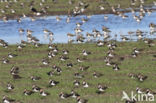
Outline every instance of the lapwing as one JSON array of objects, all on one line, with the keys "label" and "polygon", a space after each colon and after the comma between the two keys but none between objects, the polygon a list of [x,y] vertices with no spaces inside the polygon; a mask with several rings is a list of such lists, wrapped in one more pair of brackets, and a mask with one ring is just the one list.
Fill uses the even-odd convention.
[{"label": "lapwing", "polygon": [[35,92],[40,92],[41,88],[39,86],[33,85],[32,87],[32,91]]},{"label": "lapwing", "polygon": [[133,73],[129,73],[128,76],[133,79],[136,78],[137,75]]},{"label": "lapwing", "polygon": [[84,61],[79,58],[77,58],[77,62],[81,63],[82,62]]},{"label": "lapwing", "polygon": [[59,16],[56,16],[56,20],[58,23],[61,19]]},{"label": "lapwing", "polygon": [[59,95],[59,96],[61,99],[65,99],[71,96],[71,94],[69,94],[61,92]]},{"label": "lapwing", "polygon": [[82,71],[88,70],[90,66],[80,66],[79,70],[80,69]]},{"label": "lapwing", "polygon": [[138,87],[137,86],[136,91],[138,94],[142,94],[145,93],[146,90]]},{"label": "lapwing", "polygon": [[14,86],[10,83],[7,84],[7,89],[9,90],[13,90],[14,88]]},{"label": "lapwing", "polygon": [[23,32],[24,34],[24,29],[21,28],[20,27],[18,31],[20,31],[18,32],[22,34]]},{"label": "lapwing", "polygon": [[19,73],[19,67],[15,66],[12,66],[10,72],[11,74],[15,74]]},{"label": "lapwing", "polygon": [[60,56],[60,60],[63,61],[65,61],[70,58],[65,56],[61,55],[63,56]]},{"label": "lapwing", "polygon": [[121,69],[120,68],[119,69],[118,64],[116,64],[113,66],[113,70],[117,71]]},{"label": "lapwing", "polygon": [[71,95],[72,98],[77,98],[79,95],[80,97],[80,95],[72,90],[70,95]]},{"label": "lapwing", "polygon": [[98,78],[104,75],[101,73],[94,72],[93,75],[94,78]]},{"label": "lapwing", "polygon": [[24,90],[23,94],[27,96],[33,94],[34,92],[30,90],[24,89]]},{"label": "lapwing", "polygon": [[62,51],[64,55],[66,55],[70,52],[69,51],[65,49]]},{"label": "lapwing", "polygon": [[59,82],[54,80],[49,80],[49,86],[57,86],[55,85],[59,84]]},{"label": "lapwing", "polygon": [[11,103],[15,102],[15,100],[10,98],[6,96],[3,96],[2,101],[4,103]]},{"label": "lapwing", "polygon": [[82,23],[76,23],[77,28],[78,27],[81,27]]},{"label": "lapwing", "polygon": [[76,73],[73,75],[77,78],[83,78],[85,76],[79,73]]},{"label": "lapwing", "polygon": [[3,65],[4,64],[8,64],[9,62],[9,60],[8,59],[3,57],[2,60]]},{"label": "lapwing", "polygon": [[83,99],[79,97],[81,96],[78,96],[77,99],[77,103],[87,103],[89,101],[87,99]]},{"label": "lapwing", "polygon": [[98,48],[99,47],[104,46],[104,42],[99,40],[97,43]]},{"label": "lapwing", "polygon": [[147,88],[146,93],[149,97],[152,96],[156,95],[156,92],[149,89],[148,90]]},{"label": "lapwing", "polygon": [[73,65],[72,63],[68,63],[67,66],[68,67],[70,68],[74,66]]},{"label": "lapwing", "polygon": [[135,52],[132,52],[131,55],[134,59],[135,58],[139,55]]},{"label": "lapwing", "polygon": [[17,48],[18,50],[22,50],[25,46],[21,44],[17,44]]},{"label": "lapwing", "polygon": [[51,72],[47,72],[47,75],[52,76],[54,75],[54,71],[49,71]]},{"label": "lapwing", "polygon": [[105,9],[104,6],[101,5],[99,6],[100,10],[104,10]]},{"label": "lapwing", "polygon": [[41,79],[41,77],[36,76],[32,76],[30,77],[32,81],[36,81]]},{"label": "lapwing", "polygon": [[42,64],[47,65],[50,63],[48,59],[42,59]]},{"label": "lapwing", "polygon": [[74,80],[73,85],[77,87],[80,86],[80,82],[78,80]]},{"label": "lapwing", "polygon": [[99,89],[95,92],[98,94],[101,94],[105,92],[107,88],[108,90],[108,87],[107,86],[103,86],[100,84],[99,83],[97,88]]},{"label": "lapwing", "polygon": [[84,88],[88,88],[89,86],[89,84],[87,82],[83,81],[82,84]]},{"label": "lapwing", "polygon": [[50,93],[46,92],[42,89],[40,89],[40,95],[44,97],[50,95]]},{"label": "lapwing", "polygon": [[82,52],[84,56],[90,55],[91,53],[91,52],[84,50]]},{"label": "lapwing", "polygon": [[8,57],[11,58],[13,58],[17,56],[17,55],[12,53],[8,53]]},{"label": "lapwing", "polygon": [[137,76],[137,79],[141,82],[142,82],[148,78],[148,76],[143,75],[139,73]]}]

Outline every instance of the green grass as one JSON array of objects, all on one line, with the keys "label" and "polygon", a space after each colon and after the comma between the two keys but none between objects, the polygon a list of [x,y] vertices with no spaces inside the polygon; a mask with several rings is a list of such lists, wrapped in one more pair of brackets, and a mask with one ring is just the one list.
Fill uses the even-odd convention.
[{"label": "green grass", "polygon": [[[115,51],[116,56],[114,60],[118,62],[121,70],[115,72],[112,68],[105,65],[104,58],[108,49],[106,46],[102,47],[98,47],[94,44],[57,44],[59,51],[58,55],[52,59],[48,60],[51,62],[48,66],[42,66],[42,58],[46,57],[48,52],[48,46],[43,44],[40,48],[36,48],[31,45],[26,46],[23,50],[19,51],[14,44],[5,49],[0,46],[0,57],[7,57],[7,53],[11,52],[19,55],[11,60],[9,64],[4,64],[0,63],[0,100],[4,94],[10,97],[23,102],[24,103],[74,103],[77,101],[71,98],[64,100],[60,99],[58,95],[61,92],[65,92],[69,93],[73,89],[81,95],[81,97],[89,100],[89,103],[123,103],[121,100],[123,90],[129,93],[131,91],[135,91],[136,87],[138,86],[142,88],[149,88],[155,90],[156,84],[155,82],[156,80],[155,76],[156,74],[155,70],[156,62],[151,60],[156,58],[153,57],[153,55],[156,54],[156,46],[152,47],[149,47],[141,41],[137,42],[121,42],[117,43],[117,47]],[[30,96],[26,96],[22,94],[25,87],[30,90],[33,84],[35,84],[50,93],[50,96],[44,97],[46,98],[41,97],[38,93],[33,94]],[[83,80],[87,81],[90,85],[90,87],[85,89],[81,86],[78,88],[74,88],[73,83],[75,79],[74,74],[75,72],[79,72],[85,74],[85,78],[79,79],[82,83]],[[50,71],[51,66],[55,64],[61,67],[63,72],[62,71],[61,76],[57,76],[49,77],[46,73]],[[141,73],[148,76],[148,79],[141,83],[134,79],[129,78],[128,75],[130,73]],[[13,80],[11,75],[10,70],[13,65],[20,67],[19,74],[23,78],[18,80]],[[79,57],[83,58],[81,53],[83,49],[87,50],[92,52],[83,63],[77,63],[76,58]],[[98,83],[104,84],[109,87],[104,94],[100,95],[96,94],[97,86]],[[62,53],[63,48],[69,50],[69,54],[68,55],[70,59],[64,62],[59,61],[59,57],[63,54]],[[143,50],[140,55],[136,58],[132,58],[130,55],[134,47],[136,47]],[[48,88],[47,87],[49,79],[53,79],[60,82],[56,87]],[[15,86],[14,90],[8,93],[5,92],[6,88],[7,82],[11,82]],[[99,78],[94,78],[92,75],[94,71],[96,71],[105,74]],[[40,76],[42,79],[38,81],[31,81],[30,78],[31,75]],[[91,67],[86,71],[80,71],[78,67],[82,65]],[[70,62],[76,64],[71,68],[66,68],[66,64]],[[125,57],[124,61],[119,61],[118,58],[121,57]],[[143,103],[148,103],[146,102],[140,102]],[[156,45],[156,41],[155,44]]]},{"label": "green grass", "polygon": [[[73,4],[71,5],[68,4],[68,0],[57,0],[57,2],[55,3],[51,1],[53,0],[46,0],[46,1],[41,8],[40,5],[39,6],[41,0],[29,0],[30,1],[24,0],[18,0],[20,1],[15,3],[13,2],[9,4],[5,2],[1,3],[0,4],[0,9],[2,9],[6,11],[5,13],[1,13],[0,11],[0,17],[6,16],[11,17],[15,17],[22,16],[23,13],[27,15],[32,15],[32,13],[30,9],[30,3],[33,1],[34,1],[34,7],[39,11],[41,11],[42,8],[49,6],[49,8],[45,11],[47,11],[47,15],[55,15],[68,14],[69,9],[71,12],[73,8],[77,5],[78,5],[79,0],[74,0]],[[83,0],[81,1],[85,2],[89,4],[89,6],[85,12],[84,14],[92,14],[111,13],[111,6],[117,7],[118,4],[120,4],[122,9],[132,7],[130,3],[131,3],[130,0]],[[144,5],[152,4],[154,0],[145,0],[145,4]],[[105,10],[103,11],[102,12],[99,8],[99,5],[101,5],[105,7]],[[16,10],[16,13],[14,14],[11,13],[10,9],[12,9]],[[139,6],[140,3],[138,1],[136,5],[134,8]],[[21,3],[24,3],[24,7],[20,6]],[[9,9],[5,8],[6,5],[9,5]],[[108,3],[106,4],[100,1],[105,1]]]}]

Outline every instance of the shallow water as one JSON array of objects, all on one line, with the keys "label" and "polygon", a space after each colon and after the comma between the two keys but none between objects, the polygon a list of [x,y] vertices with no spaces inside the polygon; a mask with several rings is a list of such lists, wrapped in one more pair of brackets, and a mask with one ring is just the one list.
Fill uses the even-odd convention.
[{"label": "shallow water", "polygon": [[[72,17],[69,23],[66,23],[66,20],[67,16],[60,16],[62,20],[59,22],[56,21],[56,16],[41,17],[37,19],[35,20],[37,21],[32,22],[30,18],[24,18],[21,23],[17,23],[17,21],[15,20],[10,20],[6,23],[5,23],[2,21],[0,21],[0,39],[3,39],[10,44],[14,44],[19,43],[21,39],[26,40],[26,33],[23,34],[23,36],[20,36],[18,30],[19,28],[23,28],[26,32],[27,29],[34,31],[32,35],[36,37],[40,40],[40,43],[48,43],[49,41],[45,39],[44,38],[43,28],[44,30],[45,28],[53,32],[54,34],[54,42],[57,43],[67,43],[68,41],[67,33],[74,33],[74,29],[76,26],[76,24],[74,23],[81,22],[82,17],[86,18],[86,16],[81,15],[83,16]],[[147,36],[151,38],[155,38],[156,36],[154,35],[151,36],[149,33],[150,32],[149,25],[152,22],[156,24],[156,12],[154,12],[150,15],[146,14],[145,16],[140,23],[137,23],[136,20],[133,19],[133,15],[130,13],[128,13],[124,14],[128,16],[128,18],[124,19],[121,18],[121,17],[111,14],[107,14],[108,18],[108,20],[106,20],[104,19],[104,15],[94,15],[85,23],[80,27],[85,31],[81,32],[85,35],[86,31],[87,32],[91,33],[93,29],[96,29],[102,32],[102,26],[105,26],[109,28],[112,32],[110,33],[112,37],[116,34],[119,35],[127,35],[127,32],[130,31],[135,31],[138,29],[148,32],[148,34]],[[121,40],[119,36],[118,36],[117,40]],[[136,39],[136,37],[133,37],[133,39]]]}]

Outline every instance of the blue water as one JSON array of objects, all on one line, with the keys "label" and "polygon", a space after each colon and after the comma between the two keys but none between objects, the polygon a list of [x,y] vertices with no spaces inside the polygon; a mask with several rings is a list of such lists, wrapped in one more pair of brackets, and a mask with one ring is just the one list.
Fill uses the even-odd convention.
[{"label": "blue water", "polygon": [[[20,43],[20,41],[21,39],[26,40],[26,33],[25,31],[22,37],[21,35],[20,37],[18,30],[19,28],[23,28],[26,31],[28,29],[34,31],[32,35],[36,37],[40,40],[40,43],[48,43],[49,41],[45,39],[44,38],[43,28],[44,30],[45,28],[53,32],[54,34],[54,42],[57,43],[67,43],[68,41],[67,33],[74,33],[74,28],[76,28],[76,24],[77,22],[81,22],[81,18],[86,18],[86,16],[82,15],[83,16],[71,17],[71,18],[69,23],[66,23],[66,18],[68,17],[63,15],[59,17],[62,19],[62,20],[58,22],[56,20],[56,16],[40,17],[37,18],[36,21],[32,22],[30,18],[23,18],[21,23],[17,23],[17,21],[15,20],[10,20],[6,23],[5,23],[2,21],[0,21],[0,39],[2,39],[9,43],[9,44],[13,44]],[[81,33],[85,35],[86,32],[92,33],[92,29],[96,29],[102,32],[102,26],[105,26],[109,28],[112,32],[110,33],[112,37],[116,34],[119,35],[127,35],[127,32],[130,31],[135,31],[138,29],[148,32],[150,31],[149,26],[149,25],[151,22],[156,24],[156,12],[154,12],[149,16],[147,13],[140,23],[137,23],[136,20],[133,19],[133,15],[130,13],[128,13],[124,14],[128,16],[128,18],[124,19],[121,18],[121,17],[111,14],[104,14],[108,16],[108,20],[106,20],[104,19],[104,15],[92,15],[90,19],[80,27],[84,30],[84,31]],[[153,35],[149,37],[151,38],[155,38],[156,36],[154,35]],[[118,36],[117,40],[120,40],[120,37]]]}]

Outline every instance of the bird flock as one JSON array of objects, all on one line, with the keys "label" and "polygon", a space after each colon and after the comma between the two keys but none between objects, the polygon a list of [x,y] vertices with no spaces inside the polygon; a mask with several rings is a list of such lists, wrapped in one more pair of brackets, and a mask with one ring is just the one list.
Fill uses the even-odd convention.
[{"label": "bird flock", "polygon": [[[84,80],[85,76],[81,73],[86,71],[92,67],[88,66],[81,65],[85,62],[87,58],[94,53],[91,51],[87,51],[87,48],[84,48],[80,54],[85,58],[75,57],[76,63],[68,62],[69,58],[70,50],[64,49],[61,51],[59,49],[53,42],[55,38],[54,39],[54,34],[52,31],[45,28],[43,31],[45,38],[49,40],[48,49],[48,54],[45,55],[45,58],[42,58],[41,63],[45,66],[51,67],[51,70],[45,74],[50,77],[57,76],[62,76],[63,69],[59,65],[53,64],[55,65],[50,65],[51,60],[56,57],[60,52],[61,56],[57,58],[68,67],[72,69],[76,65],[80,66],[77,68],[82,72],[75,72],[72,76],[76,79],[74,81],[70,81],[73,83],[74,89],[71,89],[70,93],[63,92],[63,91],[58,94],[58,97],[62,99],[73,98],[75,99],[77,103],[86,103],[90,101],[82,97],[79,93],[75,92],[75,88],[91,88],[91,84]],[[81,18],[81,22],[75,24],[76,28],[74,30],[75,34],[67,33],[68,43],[95,43],[97,47],[101,48],[105,46],[109,49],[108,50],[104,59],[105,65],[112,68],[112,70],[117,71],[121,70],[120,65],[112,60],[117,56],[114,52],[118,46],[116,41],[117,35],[113,38],[111,38],[111,31],[108,27],[104,26],[101,28],[103,32],[93,29],[91,33],[87,32],[85,36],[81,33],[85,30],[80,29],[82,28],[80,27],[90,19],[91,15],[87,15],[86,18]],[[30,44],[37,48],[43,47],[39,42],[40,40],[33,36],[33,30],[19,28],[18,32],[21,36],[26,32],[27,41],[21,40],[21,43],[17,44],[17,51],[21,51]],[[150,48],[155,47],[155,41],[147,37],[147,33],[137,29],[137,31],[128,31],[129,36],[120,34],[121,39],[123,42],[132,40],[131,36],[136,36],[138,40],[143,40],[146,46]],[[140,23],[144,17],[147,12],[150,16],[153,11],[150,9],[146,9],[144,6],[144,0],[131,0],[131,6],[135,6],[137,1],[141,2],[140,3],[139,10],[136,11],[135,9],[131,8],[131,11],[136,22]],[[72,13],[69,13],[66,19],[67,24],[71,22],[70,19],[76,16],[80,15],[86,11],[89,6],[89,3],[81,1],[79,1],[78,6],[73,7]],[[21,92],[26,96],[30,96],[34,94],[38,94],[43,97],[50,96],[51,94],[38,85],[32,85],[32,90],[26,88]],[[23,78],[20,74],[20,69],[17,65],[13,65],[10,69],[10,74],[13,80],[18,80]],[[128,77],[135,79],[142,83],[148,79],[147,75],[140,73],[128,73]],[[107,89],[110,89],[109,85],[106,85],[99,83],[96,85],[96,89],[95,94],[102,95],[107,92]],[[117,15],[123,19],[126,19],[128,16],[123,13],[125,12],[120,11],[120,4],[116,7],[112,6],[110,7],[113,13]],[[9,52],[7,56],[2,58],[2,64],[8,64],[15,58],[20,55]],[[33,12],[33,15],[38,16],[43,15],[41,14],[46,14],[46,10],[50,7],[42,8],[42,11],[38,11],[33,5],[33,0],[30,5],[31,12]],[[136,87],[136,93],[144,93],[150,96],[156,94],[156,92],[150,89],[143,89],[139,87]],[[133,58],[137,58],[141,54],[143,50],[139,48],[133,48],[132,52],[129,55]],[[2,103],[22,103],[15,99],[9,98],[6,94],[2,98]],[[59,85],[61,81],[50,79],[48,83],[46,88],[52,88]],[[150,32],[148,36],[155,35],[156,33],[156,24],[150,22],[149,26]],[[9,81],[6,86],[6,90],[9,94],[9,92],[14,91],[14,85]],[[5,49],[9,48],[8,43],[4,40],[0,38],[0,45]],[[44,78],[37,76],[33,75],[29,77],[33,82],[40,81]],[[92,76],[97,79],[102,77],[104,74],[94,71],[93,70]],[[18,2],[18,0],[8,1],[10,0],[0,0],[1,3],[6,2],[10,3],[4,7],[9,9],[9,5],[11,5],[11,2]],[[24,13],[22,17],[17,19],[17,23],[21,23],[23,18],[27,17]],[[6,23],[8,22],[8,18],[9,17],[5,16],[1,19]],[[135,103],[138,101],[132,100],[126,100],[125,103]],[[99,5],[99,9],[102,11],[106,9],[103,5]],[[58,23],[61,22],[61,17],[56,16],[56,20]],[[11,14],[16,14],[16,10],[10,8]],[[40,3],[41,8],[46,0],[42,0]],[[69,4],[72,5],[74,1],[73,0],[69,0]],[[33,16],[31,18],[32,22],[37,19]],[[1,9],[1,13],[5,13],[5,10]],[[120,59],[122,62],[125,58],[121,57]],[[106,20],[109,18],[105,15],[104,18]],[[156,6],[156,1],[152,3]],[[24,2],[20,5],[24,7]],[[57,0],[52,0],[53,2],[57,2]],[[136,15],[136,12],[139,12],[139,15]]]},{"label": "bird flock", "polygon": [[[80,43],[85,42],[97,42],[95,41],[101,42],[101,40],[106,40],[117,39],[117,36],[121,38],[122,41],[127,41],[144,39],[153,38],[151,37],[155,36],[156,30],[156,24],[153,22],[152,21],[149,25],[149,32],[143,31],[139,29],[138,29],[135,31],[128,31],[127,34],[129,35],[125,35],[122,33],[116,34],[114,35],[116,36],[112,37],[111,29],[110,31],[109,27],[103,26],[101,29],[101,30],[94,29],[90,32],[85,33],[87,34],[83,34],[83,31],[86,31],[81,28],[81,26],[91,19],[91,15],[86,15],[86,17],[82,17],[81,20],[81,22],[77,22],[76,24],[76,28],[74,28],[74,32],[76,33],[67,33],[68,41],[69,43],[76,42]],[[135,0],[131,0],[131,6],[129,9],[133,16],[132,16],[134,20],[138,23],[140,23],[148,13],[149,17],[153,11],[154,12],[155,11],[151,9],[146,7],[144,3],[144,0]],[[86,11],[89,6],[89,3],[81,1],[78,2],[78,3],[69,14],[67,14],[66,20],[67,24],[71,22],[71,18],[75,18],[74,17],[82,14]],[[18,30],[20,35],[23,35],[25,32],[27,35],[27,40],[30,44],[30,42],[37,46],[38,46],[39,40],[31,34],[35,31],[24,28],[19,28]],[[116,15],[122,18],[122,19],[126,19],[129,17],[120,9],[122,9],[120,5],[119,3],[117,7],[113,6],[110,6],[111,11]],[[32,1],[30,5],[30,9],[33,14],[33,16],[30,16],[32,22],[36,20],[37,19],[36,16],[40,16],[40,15],[44,14],[43,11],[39,11],[33,6],[35,5],[33,1]],[[54,34],[52,30],[49,30],[46,28],[45,27],[43,31],[45,39],[48,39],[50,44],[54,41]],[[28,17],[24,14],[23,15],[23,16],[17,18],[17,22],[20,23],[22,22],[22,18]],[[4,15],[2,19],[3,21],[7,23],[8,19],[8,17]],[[61,17],[57,16],[56,15],[56,20],[58,23],[62,21]],[[139,8],[136,9],[132,6],[136,6],[136,2],[137,2],[139,1],[140,5]],[[40,5],[45,2],[46,2],[46,0],[42,0],[40,4]],[[104,19],[106,20],[109,18],[105,14]],[[103,10],[104,8],[104,7],[100,5],[100,10]],[[103,1],[103,3],[108,5],[108,2],[104,1],[106,2]],[[11,2],[11,1],[4,1],[3,0],[0,2]],[[73,3],[71,2],[74,2],[69,0],[69,4]],[[149,45],[152,45],[152,43],[148,41]],[[1,12],[4,13],[4,10],[1,9]],[[7,46],[5,42],[1,43],[5,45]],[[15,10],[13,10],[15,14],[16,16],[16,14]],[[12,1],[12,2],[19,2],[15,0],[16,1]],[[155,5],[155,2],[153,2],[153,5]],[[134,36],[137,39],[133,39]],[[54,0],[53,2],[57,2],[57,0],[56,1]],[[8,8],[9,10],[9,6],[6,5]],[[103,30],[102,31],[102,32],[99,31]]]}]

